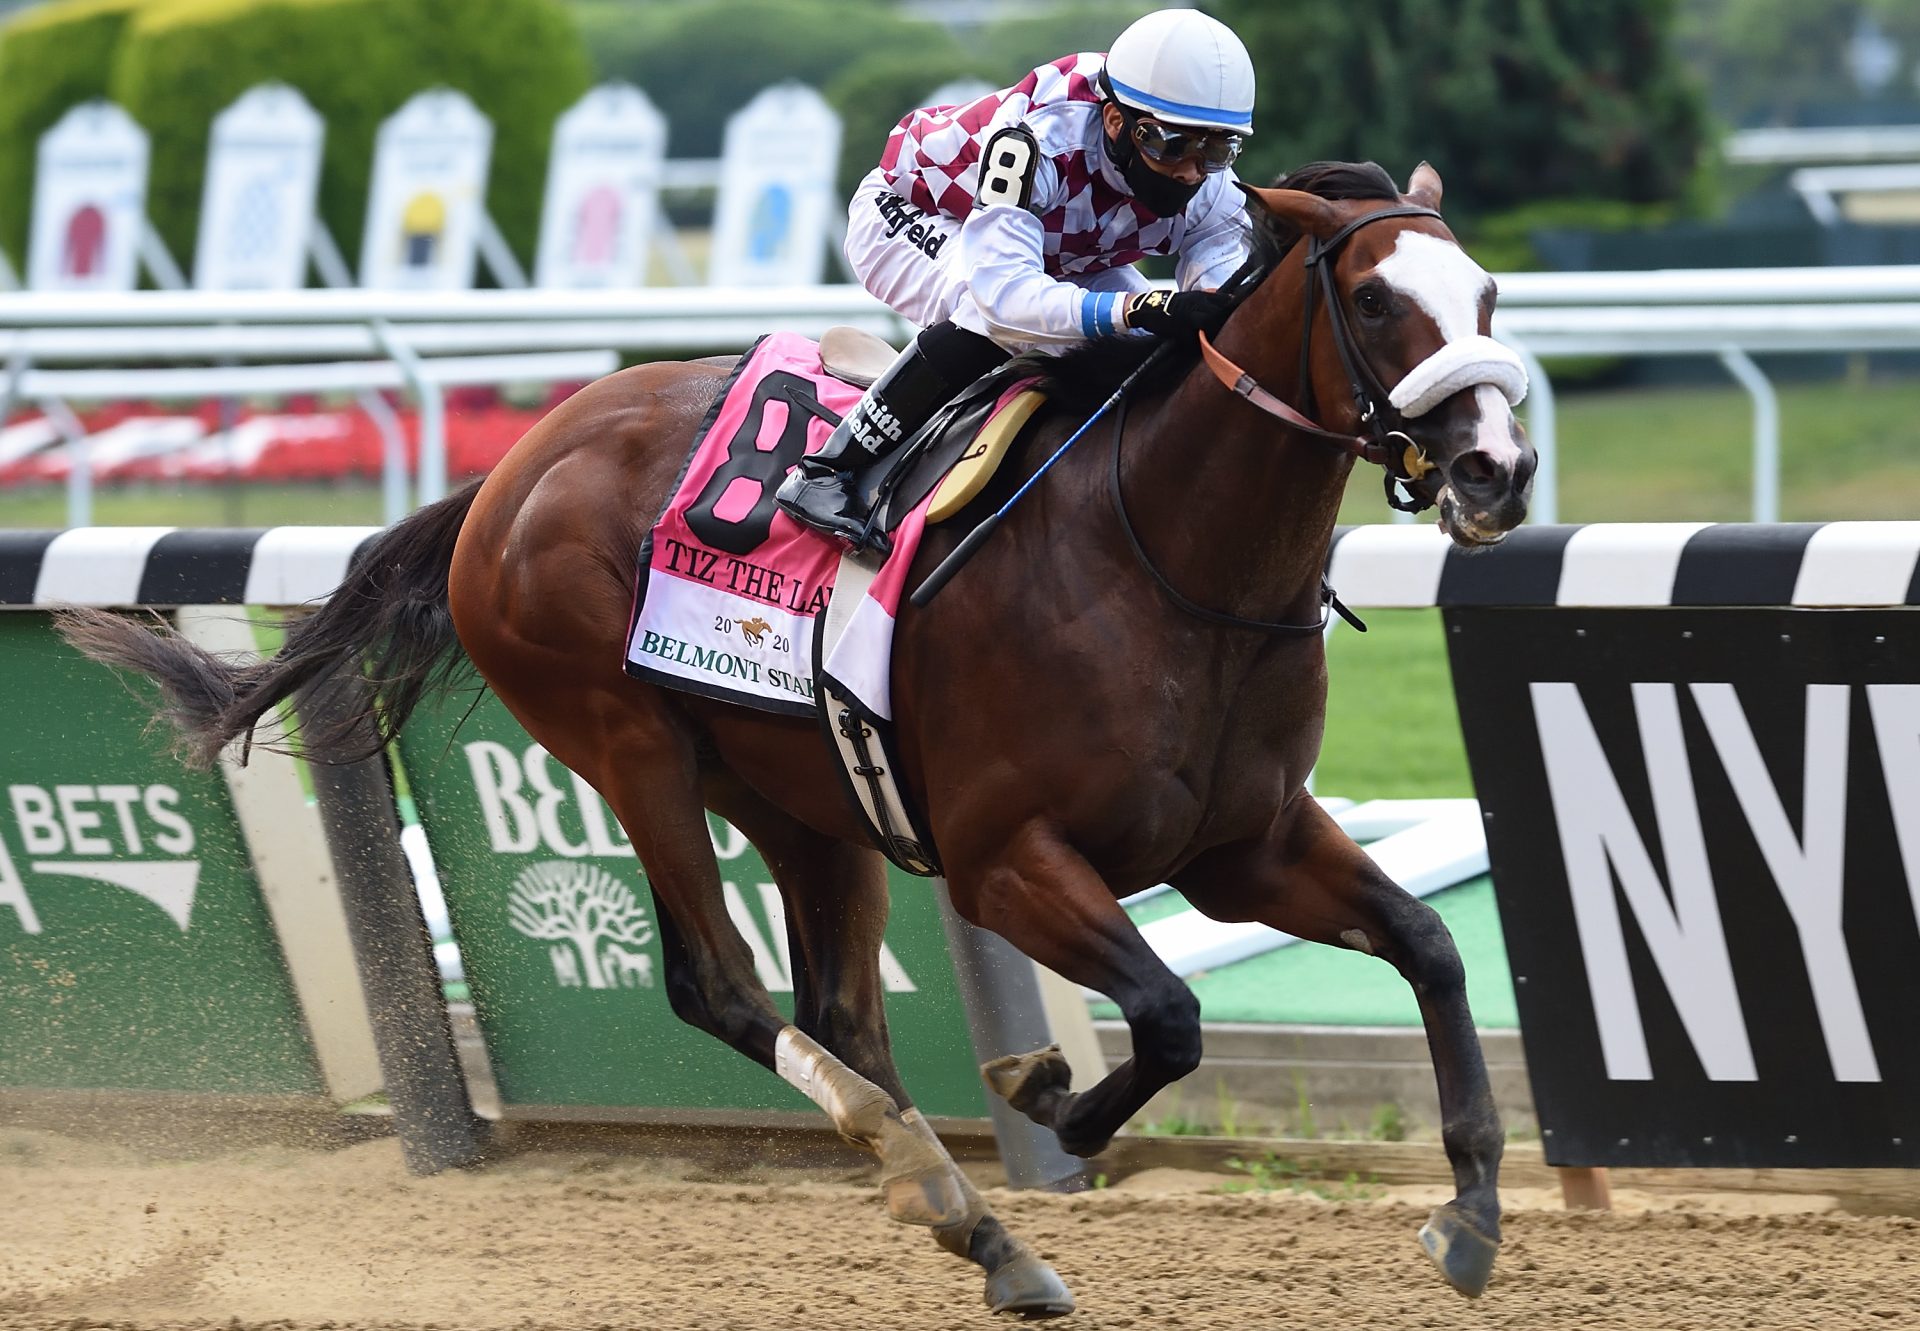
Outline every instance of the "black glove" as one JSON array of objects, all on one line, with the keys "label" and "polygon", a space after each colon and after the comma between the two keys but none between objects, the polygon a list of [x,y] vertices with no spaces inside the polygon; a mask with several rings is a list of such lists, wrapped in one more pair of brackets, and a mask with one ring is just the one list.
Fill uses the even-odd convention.
[{"label": "black glove", "polygon": [[1199,332],[1215,335],[1234,307],[1235,302],[1232,297],[1217,291],[1193,290],[1173,292],[1157,289],[1131,297],[1126,309],[1125,320],[1128,327],[1141,329],[1165,337],[1184,337]]}]

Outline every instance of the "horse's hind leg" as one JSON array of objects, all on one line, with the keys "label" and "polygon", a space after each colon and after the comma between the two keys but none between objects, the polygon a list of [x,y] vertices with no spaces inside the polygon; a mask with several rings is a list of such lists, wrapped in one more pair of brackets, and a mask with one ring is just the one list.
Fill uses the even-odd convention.
[{"label": "horse's hind leg", "polygon": [[986,1274],[985,1299],[990,1309],[1033,1317],[1071,1313],[1075,1302],[1063,1282],[994,1216],[977,1190],[954,1163],[908,1095],[893,1061],[885,1018],[879,953],[890,906],[885,863],[876,851],[824,837],[745,791],[729,791],[713,802],[762,852],[783,895],[794,962],[795,1022],[801,1032],[817,1040],[853,1070],[887,1092],[902,1109],[901,1120],[929,1147],[938,1152],[965,1208],[958,1219],[932,1228],[941,1247],[982,1267]]},{"label": "horse's hind leg", "polygon": [[754,969],[750,951],[730,918],[708,827],[697,731],[693,722],[656,691],[619,679],[615,688],[568,697],[568,711],[551,714],[539,700],[503,688],[495,675],[496,690],[533,737],[604,796],[629,836],[658,906],[665,992],[675,1014],[777,1073],[827,1112],[842,1135],[879,1153],[886,1176],[931,1180],[927,1187],[895,1190],[889,1197],[891,1214],[909,1223],[950,1223],[964,1211],[964,1200],[946,1182],[945,1156],[931,1150],[905,1122],[889,1093],[854,1072],[780,1014]]},{"label": "horse's hind leg", "polygon": [[982,1069],[992,1089],[1033,1120],[1053,1129],[1064,1151],[1085,1157],[1099,1153],[1119,1128],[1163,1088],[1194,1070],[1201,1058],[1199,1007],[1189,988],[1157,957],[1091,864],[1050,830],[1036,825],[1023,829],[1012,844],[981,869],[949,861],[949,887],[957,911],[972,923],[999,934],[1032,959],[1076,983],[1107,993],[1121,1007],[1133,1039],[1133,1056],[1084,1093],[1069,1091],[1070,1069],[1056,1047],[996,1060]]},{"label": "horse's hind leg", "polygon": [[1419,1237],[1448,1283],[1472,1298],[1487,1284],[1500,1239],[1497,1175],[1504,1139],[1466,995],[1464,969],[1452,939],[1436,912],[1393,883],[1310,796],[1300,795],[1287,807],[1265,839],[1222,847],[1201,856],[1175,876],[1174,883],[1196,908],[1218,920],[1256,920],[1299,937],[1377,955],[1392,964],[1412,986],[1418,1001],[1433,1058],[1443,1122],[1443,1139],[1455,1177],[1458,1196],[1435,1212]]},{"label": "horse's hind leg", "polygon": [[950,1180],[949,1160],[905,1121],[892,1095],[852,1069],[779,1013],[753,967],[750,952],[729,916],[709,833],[694,743],[687,731],[650,715],[629,739],[597,745],[601,753],[555,753],[603,794],[633,842],[659,908],[665,991],[675,1014],[774,1071],[828,1113],[841,1135],[874,1151],[881,1159],[889,1213],[906,1224],[954,1224],[965,1212],[965,1200]]}]

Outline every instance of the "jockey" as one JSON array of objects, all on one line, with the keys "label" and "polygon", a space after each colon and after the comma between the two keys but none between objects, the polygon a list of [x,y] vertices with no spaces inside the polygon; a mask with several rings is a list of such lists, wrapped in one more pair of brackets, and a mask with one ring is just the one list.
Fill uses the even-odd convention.
[{"label": "jockey", "polygon": [[[965,105],[913,110],[893,129],[878,167],[864,179],[850,203],[846,254],[865,288],[923,329],[866,393],[818,453],[805,458],[778,489],[778,505],[801,521],[857,542],[868,517],[852,483],[853,470],[910,438],[953,395],[1019,351],[1060,347],[1131,329],[1164,335],[1216,330],[1231,306],[1216,289],[1247,258],[1247,218],[1231,167],[1252,124],[1255,72],[1242,44],[1226,26],[1194,9],[1151,12],[1124,30],[1106,55],[1082,52],[1039,67],[1014,86]],[[1132,264],[1147,255],[1177,255],[1176,292],[1153,291]]]}]

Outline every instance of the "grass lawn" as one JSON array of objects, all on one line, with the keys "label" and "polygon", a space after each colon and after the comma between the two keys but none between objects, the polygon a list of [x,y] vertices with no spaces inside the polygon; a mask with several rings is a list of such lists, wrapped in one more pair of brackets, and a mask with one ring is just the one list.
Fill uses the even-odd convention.
[{"label": "grass lawn", "polygon": [[[1751,413],[1745,394],[1731,387],[1594,392],[1561,396],[1561,512],[1566,521],[1741,520],[1749,514]],[[1328,734],[1315,788],[1352,798],[1471,795],[1437,610],[1362,611],[1372,630],[1364,636],[1342,625],[1330,639],[1331,685]],[[1920,517],[1920,380],[1782,386],[1782,511],[1787,520]],[[374,525],[381,521],[378,485],[358,482],[260,487],[108,488],[96,493],[97,523],[202,526],[308,524]],[[60,527],[66,514],[62,491],[0,492],[0,528]],[[1343,507],[1343,522],[1375,522],[1388,516],[1374,468],[1360,468]]]},{"label": "grass lawn", "polygon": [[1364,635],[1342,623],[1328,641],[1330,683],[1326,735],[1313,789],[1320,794],[1358,799],[1469,796],[1473,794],[1453,695],[1439,610],[1361,610],[1369,631]]},{"label": "grass lawn", "polygon": [[[94,499],[94,524],[199,527],[266,527],[284,525],[381,525],[382,503],[378,482],[358,481],[335,483],[328,482],[250,486],[199,485],[183,486],[135,485],[96,488]],[[0,490],[0,528],[57,528],[66,526],[66,496],[63,488],[41,488],[19,491]]]}]

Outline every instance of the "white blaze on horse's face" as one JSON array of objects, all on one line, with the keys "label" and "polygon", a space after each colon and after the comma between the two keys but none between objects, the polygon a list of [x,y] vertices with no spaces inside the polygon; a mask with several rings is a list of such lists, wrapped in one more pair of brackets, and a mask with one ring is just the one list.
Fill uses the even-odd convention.
[{"label": "white blaze on horse's face", "polygon": [[[1429,315],[1448,346],[1480,338],[1480,311],[1483,302],[1493,289],[1493,279],[1453,241],[1425,233],[1405,230],[1398,235],[1393,252],[1376,266],[1375,274]],[[1506,389],[1482,378],[1474,392],[1479,411],[1476,448],[1510,469],[1518,466],[1523,453],[1514,438],[1515,421]],[[1439,361],[1447,356],[1445,346],[1429,360]]]}]

